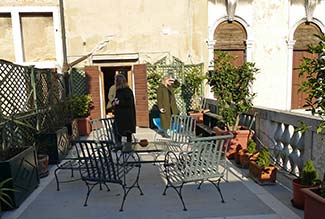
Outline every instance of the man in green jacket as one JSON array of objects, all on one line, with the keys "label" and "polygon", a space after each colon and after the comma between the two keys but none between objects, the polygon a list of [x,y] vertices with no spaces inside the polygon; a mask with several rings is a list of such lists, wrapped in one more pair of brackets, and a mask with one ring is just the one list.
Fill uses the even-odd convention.
[{"label": "man in green jacket", "polygon": [[165,75],[162,80],[162,82],[159,86],[157,90],[157,104],[159,108],[160,112],[161,125],[164,130],[165,130],[164,137],[170,137],[167,135],[167,131],[170,127],[170,123],[171,115],[174,114],[179,114],[179,111],[176,104],[176,100],[174,94],[173,95],[172,84],[176,81],[169,75]]}]

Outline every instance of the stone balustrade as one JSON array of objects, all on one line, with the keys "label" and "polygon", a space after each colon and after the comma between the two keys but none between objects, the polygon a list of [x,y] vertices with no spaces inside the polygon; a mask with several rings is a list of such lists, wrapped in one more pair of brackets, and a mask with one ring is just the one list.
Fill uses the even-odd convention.
[{"label": "stone balustrade", "polygon": [[[282,168],[291,173],[297,176],[301,173],[304,162],[311,158],[319,174],[322,177],[325,171],[325,130],[320,134],[316,134],[316,128],[321,120],[317,117],[309,115],[305,113],[299,113],[273,109],[269,109],[260,107],[255,107],[249,112],[250,116],[255,114],[255,121],[251,128],[255,131],[258,138],[261,142],[260,143],[269,149],[273,157]],[[216,100],[206,99],[205,102],[206,103],[205,107],[211,109],[216,113],[215,109],[218,109]],[[300,126],[301,121],[311,128],[303,133],[295,129]],[[248,118],[245,115],[243,119]]]}]

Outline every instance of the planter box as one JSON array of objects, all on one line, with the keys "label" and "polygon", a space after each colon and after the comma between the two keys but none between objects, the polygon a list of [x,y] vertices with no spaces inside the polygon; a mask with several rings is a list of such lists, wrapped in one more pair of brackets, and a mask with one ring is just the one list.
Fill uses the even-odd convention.
[{"label": "planter box", "polygon": [[259,153],[255,153],[253,154],[246,152],[246,149],[241,149],[237,154],[239,161],[240,166],[244,168],[248,168],[249,164],[249,161],[256,161]]},{"label": "planter box", "polygon": [[[13,203],[13,208],[18,208],[23,201],[38,187],[39,183],[39,179],[37,165],[37,159],[34,147],[27,147],[23,151],[8,160],[4,161],[0,161],[0,181],[10,178],[13,179],[7,183],[6,187],[17,190],[17,192],[7,192],[10,196]],[[3,210],[11,210],[12,208],[8,206],[4,203],[1,203]]]},{"label": "planter box", "polygon": [[320,195],[316,193],[318,189],[313,189],[307,188],[309,189],[302,189],[302,190],[305,195],[304,214],[304,219],[324,219],[325,215],[325,198],[321,197]]},{"label": "planter box", "polygon": [[250,175],[257,183],[261,185],[270,184],[275,184],[276,180],[277,167],[276,169],[276,167],[272,165],[268,167],[263,168],[257,165],[255,161],[249,161],[249,171]]},{"label": "planter box", "polygon": [[64,127],[60,129],[53,133],[43,133],[38,135],[37,138],[38,145],[43,149],[41,153],[45,153],[49,155],[49,164],[57,164],[67,155],[70,142],[68,136],[67,128],[65,127]]}]

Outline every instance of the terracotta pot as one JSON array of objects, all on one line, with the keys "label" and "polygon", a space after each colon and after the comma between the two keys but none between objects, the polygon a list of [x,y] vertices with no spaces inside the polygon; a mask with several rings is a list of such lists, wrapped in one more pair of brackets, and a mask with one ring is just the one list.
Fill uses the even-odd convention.
[{"label": "terracotta pot", "polygon": [[232,138],[228,147],[228,149],[226,155],[228,159],[234,159],[235,157],[236,152],[240,150],[241,149],[246,149],[248,140],[252,137],[253,134],[252,131],[247,128],[243,127],[239,127],[239,129],[235,131],[233,131],[221,130],[220,128],[216,127],[214,127],[214,129],[216,133],[216,135],[224,135],[230,133],[232,133],[234,136],[233,140]]},{"label": "terracotta pot", "polygon": [[201,112],[189,112],[189,115],[192,116],[196,116],[196,119],[197,123],[203,123],[203,113]]},{"label": "terracotta pot", "polygon": [[77,118],[78,128],[79,137],[80,136],[89,136],[89,135],[91,131],[89,120],[91,118],[87,117],[84,117],[86,118]]},{"label": "terracotta pot", "polygon": [[249,162],[250,161],[256,161],[259,153],[258,152],[253,154],[251,153],[249,153],[245,150],[247,149],[241,149],[238,153],[239,161],[240,165],[244,168],[248,168]]},{"label": "terracotta pot", "polygon": [[324,219],[325,213],[325,198],[321,197],[320,195],[316,193],[318,189],[306,188],[301,190],[304,194],[305,199],[304,208],[304,219]]},{"label": "terracotta pot", "polygon": [[304,209],[305,197],[304,193],[303,193],[302,189],[309,188],[318,188],[318,186],[305,185],[301,184],[300,179],[294,179],[292,182],[293,194],[292,205],[297,208],[302,209]]},{"label": "terracotta pot", "polygon": [[249,161],[249,172],[252,177],[260,184],[262,185],[265,184],[274,184],[276,181],[276,177],[277,169],[275,166],[271,165],[268,167],[263,168],[263,167],[258,166],[255,161]]}]

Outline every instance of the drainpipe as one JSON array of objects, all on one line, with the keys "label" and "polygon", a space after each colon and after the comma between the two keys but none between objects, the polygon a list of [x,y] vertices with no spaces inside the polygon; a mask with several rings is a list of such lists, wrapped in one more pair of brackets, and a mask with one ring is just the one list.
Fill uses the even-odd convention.
[{"label": "drainpipe", "polygon": [[70,93],[70,87],[68,70],[69,70],[67,58],[67,54],[66,39],[65,25],[64,12],[63,0],[59,0],[60,19],[61,29],[62,42],[63,60],[62,73],[64,74],[65,86],[65,93],[67,97]]},{"label": "drainpipe", "polygon": [[63,0],[59,0],[60,19],[61,27],[62,42],[63,56],[63,70],[61,71],[66,72],[68,70],[67,67],[68,62],[67,59],[67,55],[66,38],[65,26],[64,11]]}]

